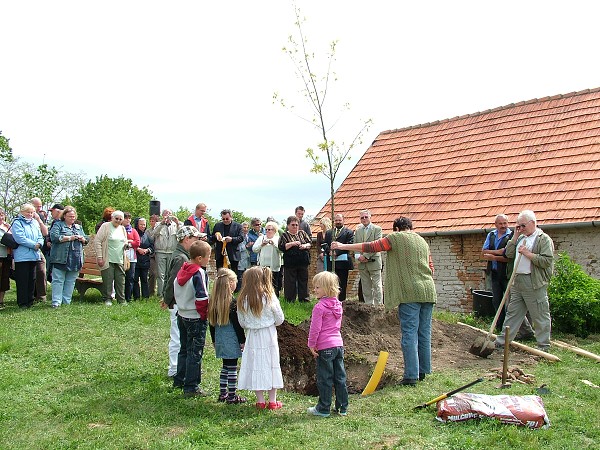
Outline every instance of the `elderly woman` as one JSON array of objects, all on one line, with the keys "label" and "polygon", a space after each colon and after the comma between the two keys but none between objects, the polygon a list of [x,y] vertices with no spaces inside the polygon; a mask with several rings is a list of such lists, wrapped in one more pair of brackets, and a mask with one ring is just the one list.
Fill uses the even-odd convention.
[{"label": "elderly woman", "polygon": [[281,251],[278,247],[279,240],[278,229],[278,225],[274,222],[267,222],[265,226],[265,234],[261,234],[255,242],[251,250],[258,255],[257,264],[261,266],[265,266],[270,268],[272,272],[272,283],[277,297],[279,297],[281,286],[280,267],[281,269]]},{"label": "elderly woman", "polygon": [[13,252],[15,267],[15,279],[17,295],[17,301],[19,308],[32,308],[34,301],[34,297],[36,266],[41,259],[41,252],[40,250],[44,243],[44,239],[39,225],[36,219],[34,219],[35,207],[30,203],[24,203],[20,209],[20,213],[13,223],[11,230],[15,240],[20,245]]},{"label": "elderly woman", "polygon": [[125,273],[126,277],[125,284],[125,300],[130,301],[133,294],[135,275],[135,271],[137,264],[137,250],[140,244],[140,238],[138,233],[131,223],[131,213],[127,212],[124,212],[124,217],[122,224],[126,231],[128,243],[128,249],[125,250],[130,261],[129,269]]},{"label": "elderly woman", "polygon": [[290,216],[287,220],[287,231],[279,238],[278,247],[283,253],[284,275],[284,296],[287,301],[294,302],[297,294],[300,302],[310,302],[308,286],[308,269],[310,262],[310,257],[311,237],[304,231],[299,229],[299,219],[295,216]]},{"label": "elderly woman", "polygon": [[102,288],[102,294],[105,305],[112,306],[111,295],[114,281],[115,295],[117,300],[123,305],[127,305],[124,293],[125,282],[124,257],[124,250],[129,248],[126,230],[121,224],[125,215],[122,211],[116,210],[111,215],[111,221],[101,225],[94,241],[94,245],[97,257],[97,263],[100,269],[103,283]]},{"label": "elderly woman", "polygon": [[[12,264],[12,257],[9,253],[8,248],[0,243],[0,309],[4,309],[5,305],[4,302],[5,292],[10,289],[10,271]],[[6,218],[5,211],[0,207],[0,238],[9,231],[9,225],[5,222]]]},{"label": "elderly woman", "polygon": [[325,238],[326,233],[332,226],[331,219],[328,217],[322,217],[318,223],[321,230],[317,234],[316,240],[318,256],[317,263],[317,273],[324,271],[324,262],[325,252],[324,245],[326,245]]},{"label": "elderly woman", "polygon": [[140,244],[136,251],[137,253],[137,263],[135,269],[133,288],[133,298],[137,300],[140,298],[140,287],[141,289],[141,298],[149,298],[149,284],[148,279],[151,262],[151,256],[153,252],[153,243],[148,233],[146,233],[147,225],[146,219],[141,217],[134,220],[134,227],[138,234],[140,239]]},{"label": "elderly woman", "polygon": [[83,247],[90,241],[79,224],[75,223],[77,216],[75,208],[71,206],[67,206],[63,210],[59,220],[55,221],[51,229],[50,238],[52,245],[50,251],[49,259],[52,269],[52,307],[56,308],[64,304],[70,304],[75,285],[76,279],[83,264]]},{"label": "elderly woman", "polygon": [[433,278],[433,267],[428,244],[421,236],[412,231],[412,221],[404,216],[394,220],[393,227],[394,232],[379,240],[366,243],[346,244],[332,241],[332,249],[350,250],[373,253],[387,250],[387,267],[385,273],[385,305],[388,310],[397,306],[402,336],[401,344],[404,360],[404,375],[401,385],[415,386],[418,380],[423,380],[426,374],[431,372],[431,328],[433,308],[437,298]]}]

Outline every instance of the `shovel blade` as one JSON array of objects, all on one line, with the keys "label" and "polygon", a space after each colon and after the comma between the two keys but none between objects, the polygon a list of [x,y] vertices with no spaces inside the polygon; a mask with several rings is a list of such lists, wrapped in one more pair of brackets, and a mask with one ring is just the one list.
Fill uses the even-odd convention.
[{"label": "shovel blade", "polygon": [[486,358],[494,352],[495,348],[495,342],[486,336],[481,336],[476,338],[469,350],[470,353],[483,358]]}]

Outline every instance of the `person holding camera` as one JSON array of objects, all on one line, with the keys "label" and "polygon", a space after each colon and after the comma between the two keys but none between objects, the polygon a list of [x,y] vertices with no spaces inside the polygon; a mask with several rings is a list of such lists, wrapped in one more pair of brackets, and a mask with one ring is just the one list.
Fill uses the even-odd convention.
[{"label": "person holding camera", "polygon": [[167,271],[172,254],[177,245],[177,232],[182,225],[176,216],[174,216],[171,210],[165,209],[162,214],[162,218],[156,225],[154,229],[148,232],[154,241],[154,248],[157,267],[157,296],[162,299]]},{"label": "person holding camera", "polygon": [[281,251],[278,247],[279,240],[278,227],[277,223],[273,221],[271,222],[267,222],[265,226],[265,234],[261,234],[253,245],[252,250],[257,256],[257,264],[261,266],[270,267],[272,274],[272,282],[275,293],[279,298],[281,287]]}]

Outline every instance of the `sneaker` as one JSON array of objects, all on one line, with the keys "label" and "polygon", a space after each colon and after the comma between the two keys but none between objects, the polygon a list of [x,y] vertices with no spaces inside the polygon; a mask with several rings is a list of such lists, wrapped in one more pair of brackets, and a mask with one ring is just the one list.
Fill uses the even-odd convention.
[{"label": "sneaker", "polygon": [[272,410],[281,409],[283,405],[282,402],[278,401],[274,401],[276,402],[269,402],[267,405],[267,409]]},{"label": "sneaker", "polygon": [[321,417],[329,417],[330,415],[330,413],[325,413],[319,412],[314,406],[308,408],[307,411],[308,414]]},{"label": "sneaker", "polygon": [[112,306],[112,301],[108,300],[107,300],[103,303],[107,306]]},{"label": "sneaker", "polygon": [[347,416],[347,411],[343,410],[337,410],[335,411],[338,415],[343,416]]},{"label": "sneaker", "polygon": [[57,308],[61,305],[57,304],[52,304],[51,307],[53,308]]},{"label": "sneaker", "polygon": [[194,391],[183,392],[183,396],[186,398],[195,397],[202,397],[207,396],[207,393],[204,391],[199,387]]},{"label": "sneaker", "polygon": [[233,397],[227,397],[226,402],[228,404],[235,404],[246,403],[247,401],[248,400],[244,397],[239,396],[238,394],[234,394]]},{"label": "sneaker", "polygon": [[410,386],[415,387],[417,383],[417,380],[415,379],[407,379],[403,378],[399,383],[400,385],[405,386]]}]

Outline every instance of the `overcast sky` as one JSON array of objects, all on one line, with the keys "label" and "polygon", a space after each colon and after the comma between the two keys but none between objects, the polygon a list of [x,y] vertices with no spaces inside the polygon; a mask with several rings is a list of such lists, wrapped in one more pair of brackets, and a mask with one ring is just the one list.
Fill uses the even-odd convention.
[{"label": "overcast sky", "polygon": [[[318,145],[320,134],[302,119],[271,102],[276,91],[304,117],[310,118],[293,67],[282,49],[295,29],[292,3],[285,0],[209,2],[195,1],[26,1],[0,0],[0,127],[16,155],[36,164],[44,163],[73,172],[84,171],[90,179],[103,174],[130,177],[137,186],[148,186],[164,208],[192,207],[200,201],[207,203],[213,217],[224,207],[265,218],[270,215],[283,220],[301,203],[310,215],[315,215],[329,197],[326,177],[310,173],[311,163],[304,156],[306,147]],[[598,20],[600,9],[598,1],[379,1],[301,0],[297,3],[307,20],[304,27],[311,51],[324,57],[333,39],[339,41],[334,69],[339,81],[330,85],[325,119],[335,125],[329,136],[337,142],[350,141],[364,120],[372,119],[374,124],[338,176],[338,186],[380,132],[482,111],[520,101],[600,87],[600,70]],[[352,108],[340,117],[341,104],[348,102]],[[326,69],[318,64],[315,72],[322,76]]]}]

